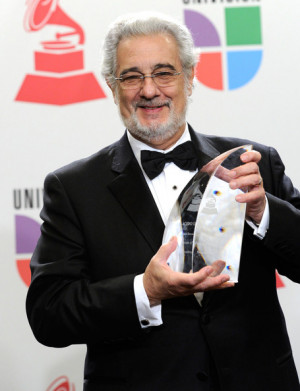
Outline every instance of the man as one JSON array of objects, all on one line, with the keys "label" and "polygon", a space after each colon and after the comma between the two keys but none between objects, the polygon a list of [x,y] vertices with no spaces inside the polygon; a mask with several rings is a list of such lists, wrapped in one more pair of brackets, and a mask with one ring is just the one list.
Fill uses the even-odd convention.
[{"label": "man", "polygon": [[[42,234],[31,261],[32,280],[27,299],[28,318],[36,338],[45,345],[59,347],[80,343],[87,344],[84,380],[84,391],[114,390],[261,391],[296,391],[300,389],[284,319],[276,293],[275,270],[300,283],[300,246],[298,236],[300,224],[300,195],[284,172],[284,167],[275,149],[252,143],[255,149],[240,156],[243,164],[230,172],[232,189],[248,186],[249,192],[236,197],[236,201],[247,204],[239,280],[238,284],[228,283],[229,276],[219,274],[225,264],[221,260],[195,273],[176,273],[167,266],[167,259],[177,246],[176,237],[161,247],[164,227],[173,204],[183,189],[199,169],[221,153],[249,142],[245,140],[196,134],[185,122],[188,99],[192,92],[194,61],[192,38],[186,28],[162,16],[146,15],[119,19],[110,29],[105,40],[103,72],[127,130],[119,141],[88,158],[64,167],[49,175],[45,182]],[[168,153],[180,145],[183,149],[192,147],[182,169],[168,159],[161,173],[146,172],[141,161],[142,150],[153,150]],[[196,300],[194,293],[205,292],[200,306]],[[189,160],[196,155],[197,166]]]}]

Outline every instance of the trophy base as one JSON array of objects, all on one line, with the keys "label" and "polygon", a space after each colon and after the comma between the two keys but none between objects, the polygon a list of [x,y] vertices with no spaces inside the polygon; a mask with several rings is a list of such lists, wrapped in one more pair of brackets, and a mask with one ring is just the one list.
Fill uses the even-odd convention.
[{"label": "trophy base", "polygon": [[15,99],[17,101],[57,105],[64,105],[105,98],[106,96],[93,73],[85,73],[77,75],[64,77],[53,77],[28,74],[25,78],[19,91]]}]

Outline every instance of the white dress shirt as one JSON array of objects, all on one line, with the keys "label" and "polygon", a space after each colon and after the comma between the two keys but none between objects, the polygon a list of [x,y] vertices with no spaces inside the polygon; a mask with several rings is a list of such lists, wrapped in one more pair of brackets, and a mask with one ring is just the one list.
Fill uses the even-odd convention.
[{"label": "white dress shirt", "polygon": [[[172,162],[166,164],[162,173],[152,180],[150,180],[144,171],[141,164],[141,150],[146,150],[157,151],[163,153],[169,152],[179,145],[187,141],[191,140],[187,125],[185,131],[177,142],[169,150],[160,150],[153,148],[142,142],[136,139],[127,131],[128,139],[134,154],[140,166],[150,190],[158,208],[165,226],[172,208],[178,197],[186,185],[192,178],[196,174],[197,170],[193,171],[182,170]],[[138,314],[140,322],[142,328],[153,326],[157,326],[162,324],[161,311],[161,304],[150,307],[149,301],[143,285],[143,274],[134,277],[134,290]],[[247,220],[247,223],[254,229],[253,233],[261,239],[264,237],[269,225],[269,209],[267,203],[262,221],[258,227],[251,221]]]}]

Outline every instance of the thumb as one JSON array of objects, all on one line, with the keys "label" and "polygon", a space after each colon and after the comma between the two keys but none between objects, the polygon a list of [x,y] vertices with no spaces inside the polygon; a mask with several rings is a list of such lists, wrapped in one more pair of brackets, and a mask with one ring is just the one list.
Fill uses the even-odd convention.
[{"label": "thumb", "polygon": [[213,271],[211,275],[209,276],[214,277],[220,275],[224,269],[227,263],[221,260],[216,260],[218,261],[214,261],[211,266],[213,269]]},{"label": "thumb", "polygon": [[174,236],[168,242],[162,245],[157,253],[157,257],[160,262],[162,261],[165,263],[173,251],[174,252],[177,246],[177,238],[178,237]]}]

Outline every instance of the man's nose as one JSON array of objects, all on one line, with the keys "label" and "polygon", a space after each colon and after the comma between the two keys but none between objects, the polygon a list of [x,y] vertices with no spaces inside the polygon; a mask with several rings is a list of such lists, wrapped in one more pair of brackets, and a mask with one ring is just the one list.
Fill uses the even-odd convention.
[{"label": "man's nose", "polygon": [[160,95],[160,91],[153,78],[149,77],[145,77],[140,91],[140,96],[142,96],[149,99],[154,97]]}]

